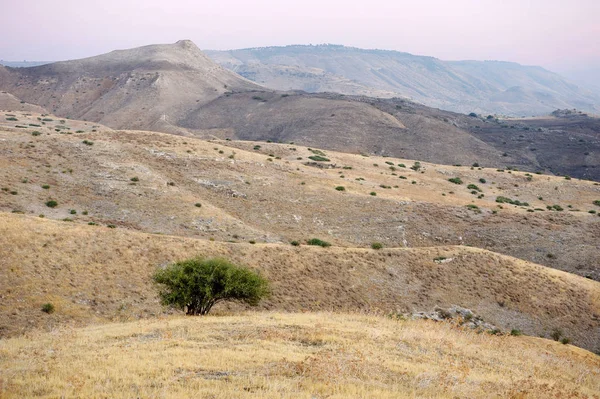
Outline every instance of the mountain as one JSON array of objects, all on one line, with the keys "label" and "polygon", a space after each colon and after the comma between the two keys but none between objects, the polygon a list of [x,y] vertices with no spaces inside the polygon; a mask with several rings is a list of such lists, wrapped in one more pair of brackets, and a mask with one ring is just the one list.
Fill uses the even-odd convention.
[{"label": "mountain", "polygon": [[[10,112],[22,110],[30,103],[39,107],[36,112],[57,114],[60,118],[78,118],[117,129],[141,129],[208,138],[290,142],[337,151],[401,157],[437,163],[470,165],[474,163],[501,168],[511,167],[529,171],[548,171],[587,179],[600,180],[600,119],[579,114],[572,118],[513,119],[507,120],[488,119],[485,115],[474,117],[428,107],[400,98],[387,99],[326,93],[284,92],[271,90],[257,85],[216,64],[189,41],[181,41],[174,44],[156,45],[117,51],[95,57],[28,68],[0,68],[0,86],[6,101],[0,97],[0,107]],[[515,89],[508,91],[518,97],[523,91]]]},{"label": "mountain", "polygon": [[398,96],[412,99],[426,105],[463,113],[471,112],[523,116],[547,114],[558,108],[574,108],[597,113],[600,109],[600,95],[582,89],[558,75],[539,67],[523,66],[515,63],[492,61],[466,61],[452,62],[395,51],[361,49],[336,45],[325,45],[309,46],[295,45],[293,46],[255,48],[225,51],[205,51],[208,55],[221,65],[263,85],[274,89],[285,90],[296,89],[311,92],[331,91],[345,94],[390,97]]},{"label": "mountain", "polygon": [[12,68],[0,67],[0,87],[24,101],[37,104],[58,115],[104,123],[116,128],[151,128],[164,131],[179,132],[179,128],[171,123],[192,108],[205,104],[231,90],[240,91],[256,89],[261,87],[215,64],[190,41],[183,40],[174,44],[146,46],[127,50],[119,50],[86,59],[60,62],[28,68]]}]

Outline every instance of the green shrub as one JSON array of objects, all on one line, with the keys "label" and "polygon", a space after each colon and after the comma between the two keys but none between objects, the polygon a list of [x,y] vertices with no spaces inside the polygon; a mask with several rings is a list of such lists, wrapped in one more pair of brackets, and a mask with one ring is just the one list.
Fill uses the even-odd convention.
[{"label": "green shrub", "polygon": [[600,200],[597,200],[593,201],[593,204],[597,206],[600,206]]},{"label": "green shrub", "polygon": [[376,196],[378,194],[375,192],[370,192],[371,197],[372,196]]},{"label": "green shrub", "polygon": [[378,242],[375,242],[371,244],[371,248],[375,250],[378,250],[383,248],[383,244]]},{"label": "green shrub", "polygon": [[75,215],[77,213],[76,210],[72,209],[74,210],[70,210],[70,214]]},{"label": "green shrub", "polygon": [[94,144],[94,142],[86,140],[83,140],[82,143],[86,145],[90,146]]},{"label": "green shrub", "polygon": [[133,177],[129,180],[133,182],[138,182],[139,180],[139,178],[137,177]]},{"label": "green shrub", "polygon": [[409,168],[415,171],[419,171],[421,167],[421,166],[420,162],[416,161],[418,162],[414,162],[413,166],[412,166]]},{"label": "green shrub", "polygon": [[291,241],[290,244],[293,246],[300,246],[300,243],[298,241],[294,240],[295,241]]},{"label": "green shrub", "polygon": [[480,183],[485,184],[486,183],[486,179],[482,178],[480,178],[479,181]]},{"label": "green shrub", "polygon": [[452,178],[448,179],[448,181],[453,183],[456,184],[463,184],[463,182],[460,178],[456,177],[457,178]]},{"label": "green shrub", "polygon": [[48,185],[42,185],[41,188],[46,189],[50,189],[50,186]]},{"label": "green shrub", "polygon": [[317,238],[313,238],[307,241],[308,246],[309,245],[327,247],[328,247],[332,245],[328,242],[321,240]]},{"label": "green shrub", "polygon": [[269,282],[258,273],[245,267],[238,266],[222,258],[195,258],[174,263],[156,272],[153,277],[154,281],[161,286],[159,293],[162,305],[175,307],[185,311],[189,315],[207,315],[214,305],[223,301],[236,301],[255,306],[264,298],[270,294]]},{"label": "green shrub", "polygon": [[54,305],[50,303],[43,304],[41,310],[46,313],[49,314],[54,313],[55,309]]},{"label": "green shrub", "polygon": [[496,202],[499,203],[507,203],[518,206],[529,206],[529,203],[525,202],[522,202],[518,200],[514,200],[510,198],[502,196],[498,196],[496,199]]},{"label": "green shrub", "polygon": [[200,203],[195,203],[195,206],[198,207],[202,207],[202,204]]},{"label": "green shrub", "polygon": [[570,338],[565,337],[563,338],[562,338],[560,342],[565,345],[569,344],[571,342]]},{"label": "green shrub", "polygon": [[54,208],[58,205],[57,201],[53,200],[50,200],[45,203],[45,204],[47,207]]},{"label": "green shrub", "polygon": [[477,185],[473,184],[469,184],[467,187],[467,189],[474,190],[480,192],[481,192],[481,190]]},{"label": "green shrub", "polygon": [[510,333],[511,336],[521,336],[522,334],[522,332],[520,330],[516,329],[512,329]]},{"label": "green shrub", "polygon": [[18,119],[14,117],[9,117],[5,119],[8,121],[18,121]]},{"label": "green shrub", "polygon": [[338,191],[345,191],[345,187],[343,186],[338,186],[334,188]]},{"label": "green shrub", "polygon": [[33,131],[31,134],[34,136],[38,136],[41,135],[41,132],[37,131]]},{"label": "green shrub", "polygon": [[308,158],[314,161],[321,162],[327,162],[331,160],[327,158],[319,155],[312,155],[314,156],[309,156]]}]

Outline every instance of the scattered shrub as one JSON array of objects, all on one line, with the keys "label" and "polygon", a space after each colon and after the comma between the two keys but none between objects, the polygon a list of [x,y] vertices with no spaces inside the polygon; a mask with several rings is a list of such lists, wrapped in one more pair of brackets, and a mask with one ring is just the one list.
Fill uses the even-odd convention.
[{"label": "scattered shrub", "polygon": [[463,184],[463,182],[460,178],[456,177],[455,178],[451,178],[447,180],[455,184]]},{"label": "scattered shrub", "polygon": [[200,203],[195,203],[195,206],[198,207],[202,207],[202,204]]},{"label": "scattered shrub", "polygon": [[291,241],[290,244],[293,246],[300,246],[300,243],[299,242],[294,240],[295,241]]},{"label": "scattered shrub", "polygon": [[53,200],[50,200],[45,203],[45,204],[47,207],[54,208],[58,205],[57,201]]},{"label": "scattered shrub", "polygon": [[520,330],[516,329],[512,329],[510,333],[511,336],[521,336],[522,334],[522,332]]},{"label": "scattered shrub", "polygon": [[41,310],[45,313],[49,314],[54,313],[55,309],[54,305],[50,303],[43,304]]},{"label": "scattered shrub", "polygon": [[139,180],[139,178],[137,177],[133,177],[129,180],[133,182],[138,182]]},{"label": "scattered shrub", "polygon": [[312,155],[314,156],[309,156],[308,158],[314,161],[321,162],[327,162],[331,160],[327,158],[319,155]]},{"label": "scattered shrub", "polygon": [[378,250],[383,248],[383,244],[378,242],[375,242],[371,244],[371,248],[375,250]]},{"label": "scattered shrub", "polygon": [[522,202],[518,200],[514,200],[510,198],[502,196],[498,196],[496,199],[496,202],[499,203],[507,203],[518,206],[529,206],[529,203],[525,202]]},{"label": "scattered shrub", "polygon": [[378,194],[375,192],[371,192],[370,194],[371,196],[375,196]]},{"label": "scattered shrub", "polygon": [[338,191],[345,191],[345,187],[343,186],[338,186],[334,188]]},{"label": "scattered shrub", "polygon": [[313,238],[307,241],[308,246],[309,245],[327,247],[328,247],[332,245],[328,242],[321,240],[317,238]]},{"label": "scattered shrub", "polygon": [[94,144],[94,142],[86,140],[83,140],[82,143],[86,145],[90,146]]}]

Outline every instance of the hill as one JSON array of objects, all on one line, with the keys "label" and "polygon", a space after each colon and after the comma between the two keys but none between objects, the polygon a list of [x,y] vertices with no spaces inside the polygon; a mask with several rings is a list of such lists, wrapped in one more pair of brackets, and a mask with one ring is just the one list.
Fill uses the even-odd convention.
[{"label": "hill", "polygon": [[545,398],[550,397],[597,397],[600,391],[600,360],[597,356],[575,347],[532,337],[501,337],[463,331],[448,324],[419,321],[399,321],[370,315],[319,313],[311,314],[247,313],[242,315],[204,318],[177,318],[89,327],[84,329],[61,329],[50,334],[30,334],[26,337],[5,340],[1,342],[0,375],[10,375],[3,386],[6,398],[72,396],[126,398],[131,396],[177,398],[207,397],[222,398],[337,398],[360,397],[395,398],[403,397],[470,398],[510,397]]},{"label": "hill", "polygon": [[[553,124],[555,117],[542,121],[515,120],[494,124],[484,115],[477,118],[431,108],[398,98],[389,99],[333,94],[310,94],[302,92],[275,92],[252,83],[214,63],[188,40],[168,45],[155,45],[113,52],[92,58],[51,64],[30,68],[0,68],[0,87],[11,100],[0,98],[0,108],[10,114],[15,111],[52,112],[62,119],[77,118],[116,129],[141,129],[208,138],[293,142],[308,146],[339,151],[400,157],[450,165],[457,164],[468,165],[476,162],[499,168],[514,167],[532,172],[544,171],[600,181],[600,119],[590,117],[575,124]],[[516,130],[501,130],[510,126]]]},{"label": "hill", "polygon": [[449,62],[430,57],[414,55],[397,51],[371,50],[335,45],[322,45],[312,46],[292,45],[294,46],[254,48],[225,51],[205,51],[208,55],[220,64],[264,86],[279,90],[303,90],[309,92],[320,92],[329,91],[353,95],[364,95],[376,97],[403,97],[412,99],[427,105],[463,113],[471,112],[525,116],[547,114],[558,108],[576,108],[591,112],[599,112],[600,96],[578,87],[564,78],[540,67],[525,66],[514,63],[494,61],[469,61]]},{"label": "hill", "polygon": [[0,87],[24,101],[37,104],[58,115],[102,123],[118,128],[149,128],[177,133],[181,130],[170,123],[171,119],[176,120],[192,107],[209,102],[230,90],[252,90],[260,87],[212,63],[191,41],[183,40],[174,44],[145,46],[133,49],[113,51],[107,54],[79,60],[59,62],[28,68],[16,68],[0,67]]},{"label": "hill", "polygon": [[[141,231],[228,241],[286,242],[320,236],[337,245],[369,247],[372,242],[381,242],[387,246],[473,245],[600,280],[600,256],[596,247],[600,237],[600,209],[593,202],[600,199],[600,185],[596,183],[509,170],[466,166],[446,166],[400,158],[369,157],[286,144],[217,140],[209,141],[151,132],[114,131],[92,123],[16,114],[18,121],[5,121],[6,125],[18,123],[26,128],[0,128],[1,150],[0,167],[0,211],[44,215],[48,218],[117,226]],[[45,205],[50,199],[58,202],[53,209]],[[459,177],[462,184],[454,184],[448,180]]]}]

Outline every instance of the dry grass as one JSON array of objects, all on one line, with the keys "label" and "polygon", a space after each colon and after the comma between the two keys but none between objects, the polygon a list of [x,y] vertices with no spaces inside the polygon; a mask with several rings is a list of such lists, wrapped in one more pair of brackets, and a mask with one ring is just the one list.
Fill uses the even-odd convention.
[{"label": "dry grass", "polygon": [[[487,320],[508,331],[517,328],[529,334],[549,336],[553,329],[559,328],[576,344],[592,350],[600,350],[600,283],[573,275],[475,248],[461,247],[370,249],[334,247],[327,248],[270,244],[223,243],[180,237],[138,233],[125,230],[60,222],[18,215],[0,214],[0,335],[12,335],[38,327],[48,330],[66,323],[83,324],[153,317],[162,314],[150,277],[159,265],[198,255],[224,257],[260,270],[273,282],[274,295],[261,307],[282,310],[334,310],[378,309],[385,313],[430,310],[437,305],[444,307],[458,305],[473,309]],[[55,304],[56,312],[50,315],[41,312],[41,306],[48,302]],[[437,264],[433,259],[442,256],[447,258],[447,263]]]},{"label": "dry grass", "polygon": [[[600,217],[587,213],[600,195],[600,187],[590,182],[535,175],[530,182],[522,171],[510,173],[422,163],[422,173],[410,169],[412,160],[361,156],[327,151],[327,156],[336,167],[321,169],[305,164],[312,153],[305,147],[280,144],[225,141],[214,142],[150,132],[110,131],[102,127],[95,134],[89,130],[94,124],[67,120],[71,132],[83,129],[85,133],[61,134],[53,130],[56,120],[47,124],[40,136],[31,136],[30,129],[0,129],[0,180],[7,191],[0,191],[0,211],[13,211],[60,220],[67,218],[82,224],[91,222],[139,231],[226,241],[286,242],[318,237],[341,246],[369,248],[372,242],[381,242],[387,247],[421,247],[447,245],[468,245],[480,247],[600,280],[600,255],[596,247],[600,237]],[[546,205],[560,204],[564,212],[528,211],[505,203],[502,210],[494,200],[500,195],[528,202],[535,208],[545,209]],[[471,183],[478,185],[486,195],[478,199],[466,186]],[[447,179],[460,176],[465,185],[452,184]],[[59,201],[55,209],[44,205],[50,198]],[[466,205],[477,205],[481,213],[469,209]],[[342,193],[333,189],[340,185],[347,189]],[[392,171],[386,162],[392,162],[397,171]],[[90,146],[83,144],[83,140],[95,142]],[[18,120],[28,118],[17,112]]]},{"label": "dry grass", "polygon": [[196,318],[185,317],[107,325],[77,329],[59,329],[49,333],[34,333],[0,342],[1,391],[6,398],[43,397],[129,398],[133,397],[192,398],[388,398],[411,397],[442,398],[600,398],[600,357],[578,348],[532,337],[498,337],[461,330],[448,324],[420,321],[408,322],[367,315],[324,313],[288,314],[263,312],[231,316]]}]

